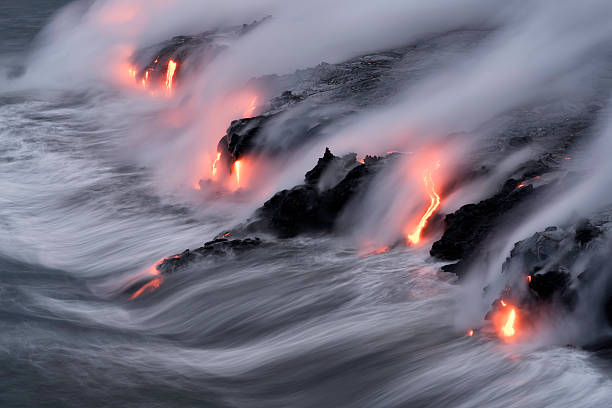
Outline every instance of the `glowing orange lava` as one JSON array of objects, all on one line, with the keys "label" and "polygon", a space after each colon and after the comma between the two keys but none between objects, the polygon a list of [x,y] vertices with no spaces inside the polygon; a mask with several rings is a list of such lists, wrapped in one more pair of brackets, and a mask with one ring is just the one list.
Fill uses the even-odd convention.
[{"label": "glowing orange lava", "polygon": [[373,256],[378,255],[389,252],[390,248],[389,246],[385,246],[370,252],[364,254],[362,257],[365,258]]},{"label": "glowing orange lava", "polygon": [[149,71],[148,69],[146,72],[145,70],[145,74],[144,76],[141,80],[141,85],[142,83],[143,88],[147,88],[148,85]]},{"label": "glowing orange lava", "polygon": [[132,79],[133,80],[135,81],[136,79],[137,70],[135,68],[131,67],[128,69],[128,73]]},{"label": "glowing orange lava", "polygon": [[502,326],[501,330],[501,334],[505,337],[510,337],[514,336],[516,332],[514,326],[516,318],[516,312],[514,308],[510,308],[510,310],[506,321],[504,325]]},{"label": "glowing orange lava", "polygon": [[168,91],[172,90],[174,74],[177,67],[177,63],[171,59],[172,60],[169,60],[167,69],[166,76],[165,84]]},{"label": "glowing orange lava", "polygon": [[137,298],[145,292],[151,293],[161,286],[164,281],[164,278],[158,268],[166,259],[171,259],[180,257],[179,255],[175,255],[167,258],[163,258],[150,267],[146,270],[136,276],[136,278],[140,278],[143,274],[147,274],[157,276],[144,285],[130,297],[130,300],[133,300]]},{"label": "glowing orange lava", "polygon": [[467,333],[468,336],[471,337],[474,335],[474,330],[472,329],[470,329]]},{"label": "glowing orange lava", "polygon": [[231,233],[229,232],[227,232],[223,234],[222,237],[222,238],[226,238],[230,236]]},{"label": "glowing orange lava", "polygon": [[216,177],[217,173],[217,164],[221,157],[221,152],[217,152],[216,158],[214,162],[213,161],[212,172],[213,177]]},{"label": "glowing orange lava", "polygon": [[[415,245],[419,243],[421,238],[421,234],[428,222],[431,216],[433,215],[440,205],[440,197],[435,190],[435,186],[432,177],[432,169],[426,169],[424,173],[423,179],[427,193],[430,199],[430,203],[428,208],[425,213],[421,218],[415,230],[406,237],[409,244]],[[440,162],[437,162],[434,169],[435,170],[440,167]]]},{"label": "glowing orange lava", "polygon": [[163,283],[163,279],[162,277],[158,277],[153,279],[142,287],[130,297],[130,300],[133,300],[140,296],[140,295],[146,291],[150,293],[156,290]]},{"label": "glowing orange lava", "polygon": [[506,307],[507,305],[502,298],[500,301],[501,306]]},{"label": "glowing orange lava", "polygon": [[236,183],[239,188],[240,186],[240,176],[241,166],[241,162],[242,161],[238,160],[234,162],[234,171],[236,175]]},{"label": "glowing orange lava", "polygon": [[532,278],[531,275],[527,275],[527,278],[526,276],[528,283],[531,283]]}]

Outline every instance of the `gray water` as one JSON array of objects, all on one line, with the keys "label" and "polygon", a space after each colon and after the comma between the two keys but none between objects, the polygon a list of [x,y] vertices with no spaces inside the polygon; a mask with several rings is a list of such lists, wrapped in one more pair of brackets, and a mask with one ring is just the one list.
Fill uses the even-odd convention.
[{"label": "gray water", "polygon": [[[134,119],[108,107],[127,103],[111,92],[70,94],[45,92],[1,93],[0,102],[0,407],[15,407],[459,407],[603,407],[612,405],[612,383],[605,365],[589,353],[576,348],[505,344],[484,335],[468,337],[457,317],[467,296],[462,287],[427,258],[427,249],[399,249],[367,259],[334,238],[310,238],[275,242],[247,256],[209,259],[167,278],[158,291],[130,302],[117,288],[163,257],[200,244],[237,221],[257,203],[237,204],[224,211],[156,189],[149,169],[128,164],[118,154],[121,138]],[[14,2],[0,11],[0,51],[8,58],[18,62],[42,25],[62,2],[44,1]]]}]

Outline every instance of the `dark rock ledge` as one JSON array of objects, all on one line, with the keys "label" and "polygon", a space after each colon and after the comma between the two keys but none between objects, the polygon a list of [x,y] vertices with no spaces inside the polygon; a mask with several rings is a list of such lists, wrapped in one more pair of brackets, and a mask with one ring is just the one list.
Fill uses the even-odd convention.
[{"label": "dark rock ledge", "polygon": [[357,162],[355,153],[351,153],[341,157],[335,156],[326,148],[324,156],[318,160],[317,165],[305,175],[304,183],[291,189],[278,192],[261,207],[255,213],[254,219],[247,228],[251,230],[270,232],[281,238],[289,238],[305,233],[331,232],[337,219],[349,202],[357,197],[365,191],[375,175],[385,166],[401,154],[393,153],[384,157],[366,156],[363,163]]}]

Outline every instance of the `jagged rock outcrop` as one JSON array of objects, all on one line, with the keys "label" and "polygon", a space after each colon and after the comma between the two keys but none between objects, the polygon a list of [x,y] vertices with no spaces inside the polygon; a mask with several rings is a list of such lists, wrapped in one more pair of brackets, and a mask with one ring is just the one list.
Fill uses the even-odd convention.
[{"label": "jagged rock outcrop", "polygon": [[463,206],[455,212],[447,215],[444,220],[446,228],[441,238],[432,245],[430,254],[439,259],[451,261],[458,260],[462,262],[445,267],[444,270],[460,273],[468,258],[473,255],[479,246],[500,223],[501,219],[511,211],[516,208],[526,200],[534,195],[536,191],[532,185],[519,186],[520,182],[511,178],[505,183],[500,192],[490,198],[475,204],[468,204]]},{"label": "jagged rock outcrop", "polygon": [[580,302],[587,308],[594,321],[600,319],[612,326],[612,315],[610,307],[612,303],[612,273],[607,261],[609,255],[608,248],[609,240],[606,236],[607,225],[597,226],[587,220],[581,220],[571,227],[551,227],[515,244],[510,255],[503,265],[501,278],[508,282],[500,297],[518,307],[529,318],[535,318],[548,308],[553,308],[557,314],[573,312]]},{"label": "jagged rock outcrop", "polygon": [[388,161],[393,159],[397,154],[381,157],[373,157],[367,156],[362,163],[357,162],[355,154],[350,154],[340,157],[334,156],[327,148],[324,155],[320,158],[316,166],[307,173],[303,184],[290,189],[278,192],[260,208],[255,213],[256,220],[251,223],[248,228],[254,230],[269,231],[282,238],[292,237],[302,233],[323,232],[328,232],[332,230],[336,221],[349,202],[365,190],[372,179]]}]

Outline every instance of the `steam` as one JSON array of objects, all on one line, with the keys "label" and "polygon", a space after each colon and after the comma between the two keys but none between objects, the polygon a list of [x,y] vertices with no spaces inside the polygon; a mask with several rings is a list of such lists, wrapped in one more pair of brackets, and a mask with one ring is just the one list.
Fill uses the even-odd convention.
[{"label": "steam", "polygon": [[[160,189],[188,191],[189,199],[203,199],[192,191],[200,180],[211,179],[217,144],[231,122],[250,110],[256,114],[265,110],[267,100],[280,90],[267,88],[262,76],[283,75],[291,89],[294,71],[315,66],[321,62],[338,63],[357,56],[408,45],[421,44],[437,36],[448,36],[448,42],[414,60],[404,60],[416,78],[399,83],[402,87],[381,105],[360,107],[340,102],[322,108],[312,101],[314,115],[354,113],[324,129],[319,138],[303,145],[287,143],[287,130],[293,126],[293,120],[311,112],[305,103],[281,115],[264,130],[263,140],[286,150],[284,158],[254,158],[243,165],[261,176],[241,178],[253,180],[247,206],[252,210],[274,191],[297,183],[327,145],[336,153],[382,154],[393,149],[407,154],[390,169],[379,176],[366,196],[347,211],[345,224],[359,245],[366,239],[376,246],[391,245],[410,223],[427,209],[427,194],[422,183],[422,171],[439,161],[441,165],[432,180],[444,191],[440,208],[449,213],[469,200],[484,198],[530,154],[524,150],[510,157],[480,181],[461,179],[466,170],[479,166],[483,148],[493,144],[515,110],[528,106],[544,113],[575,108],[603,95],[596,89],[609,58],[603,50],[612,34],[612,5],[606,0],[566,1],[416,0],[379,3],[368,1],[306,1],[184,0],[180,1],[100,0],[92,2],[75,2],[63,10],[43,33],[22,77],[2,85],[15,89],[103,92],[104,97],[95,102],[108,124],[123,123],[128,130],[119,153],[153,169]],[[172,97],[154,97],[126,88],[122,75],[133,52],[177,35],[187,35],[259,21],[271,15],[248,34],[222,38],[223,51],[199,68],[190,67]],[[575,212],[584,214],[611,203],[607,187],[612,181],[607,159],[612,149],[608,135],[612,127],[604,126],[590,155],[598,160],[577,161],[585,180],[569,189],[562,187],[555,205],[534,213],[497,243],[500,256],[488,265],[489,278],[496,274],[513,243],[548,225],[568,220]],[[465,32],[477,33],[470,37],[460,37]],[[460,185],[454,191],[444,187]]]}]

